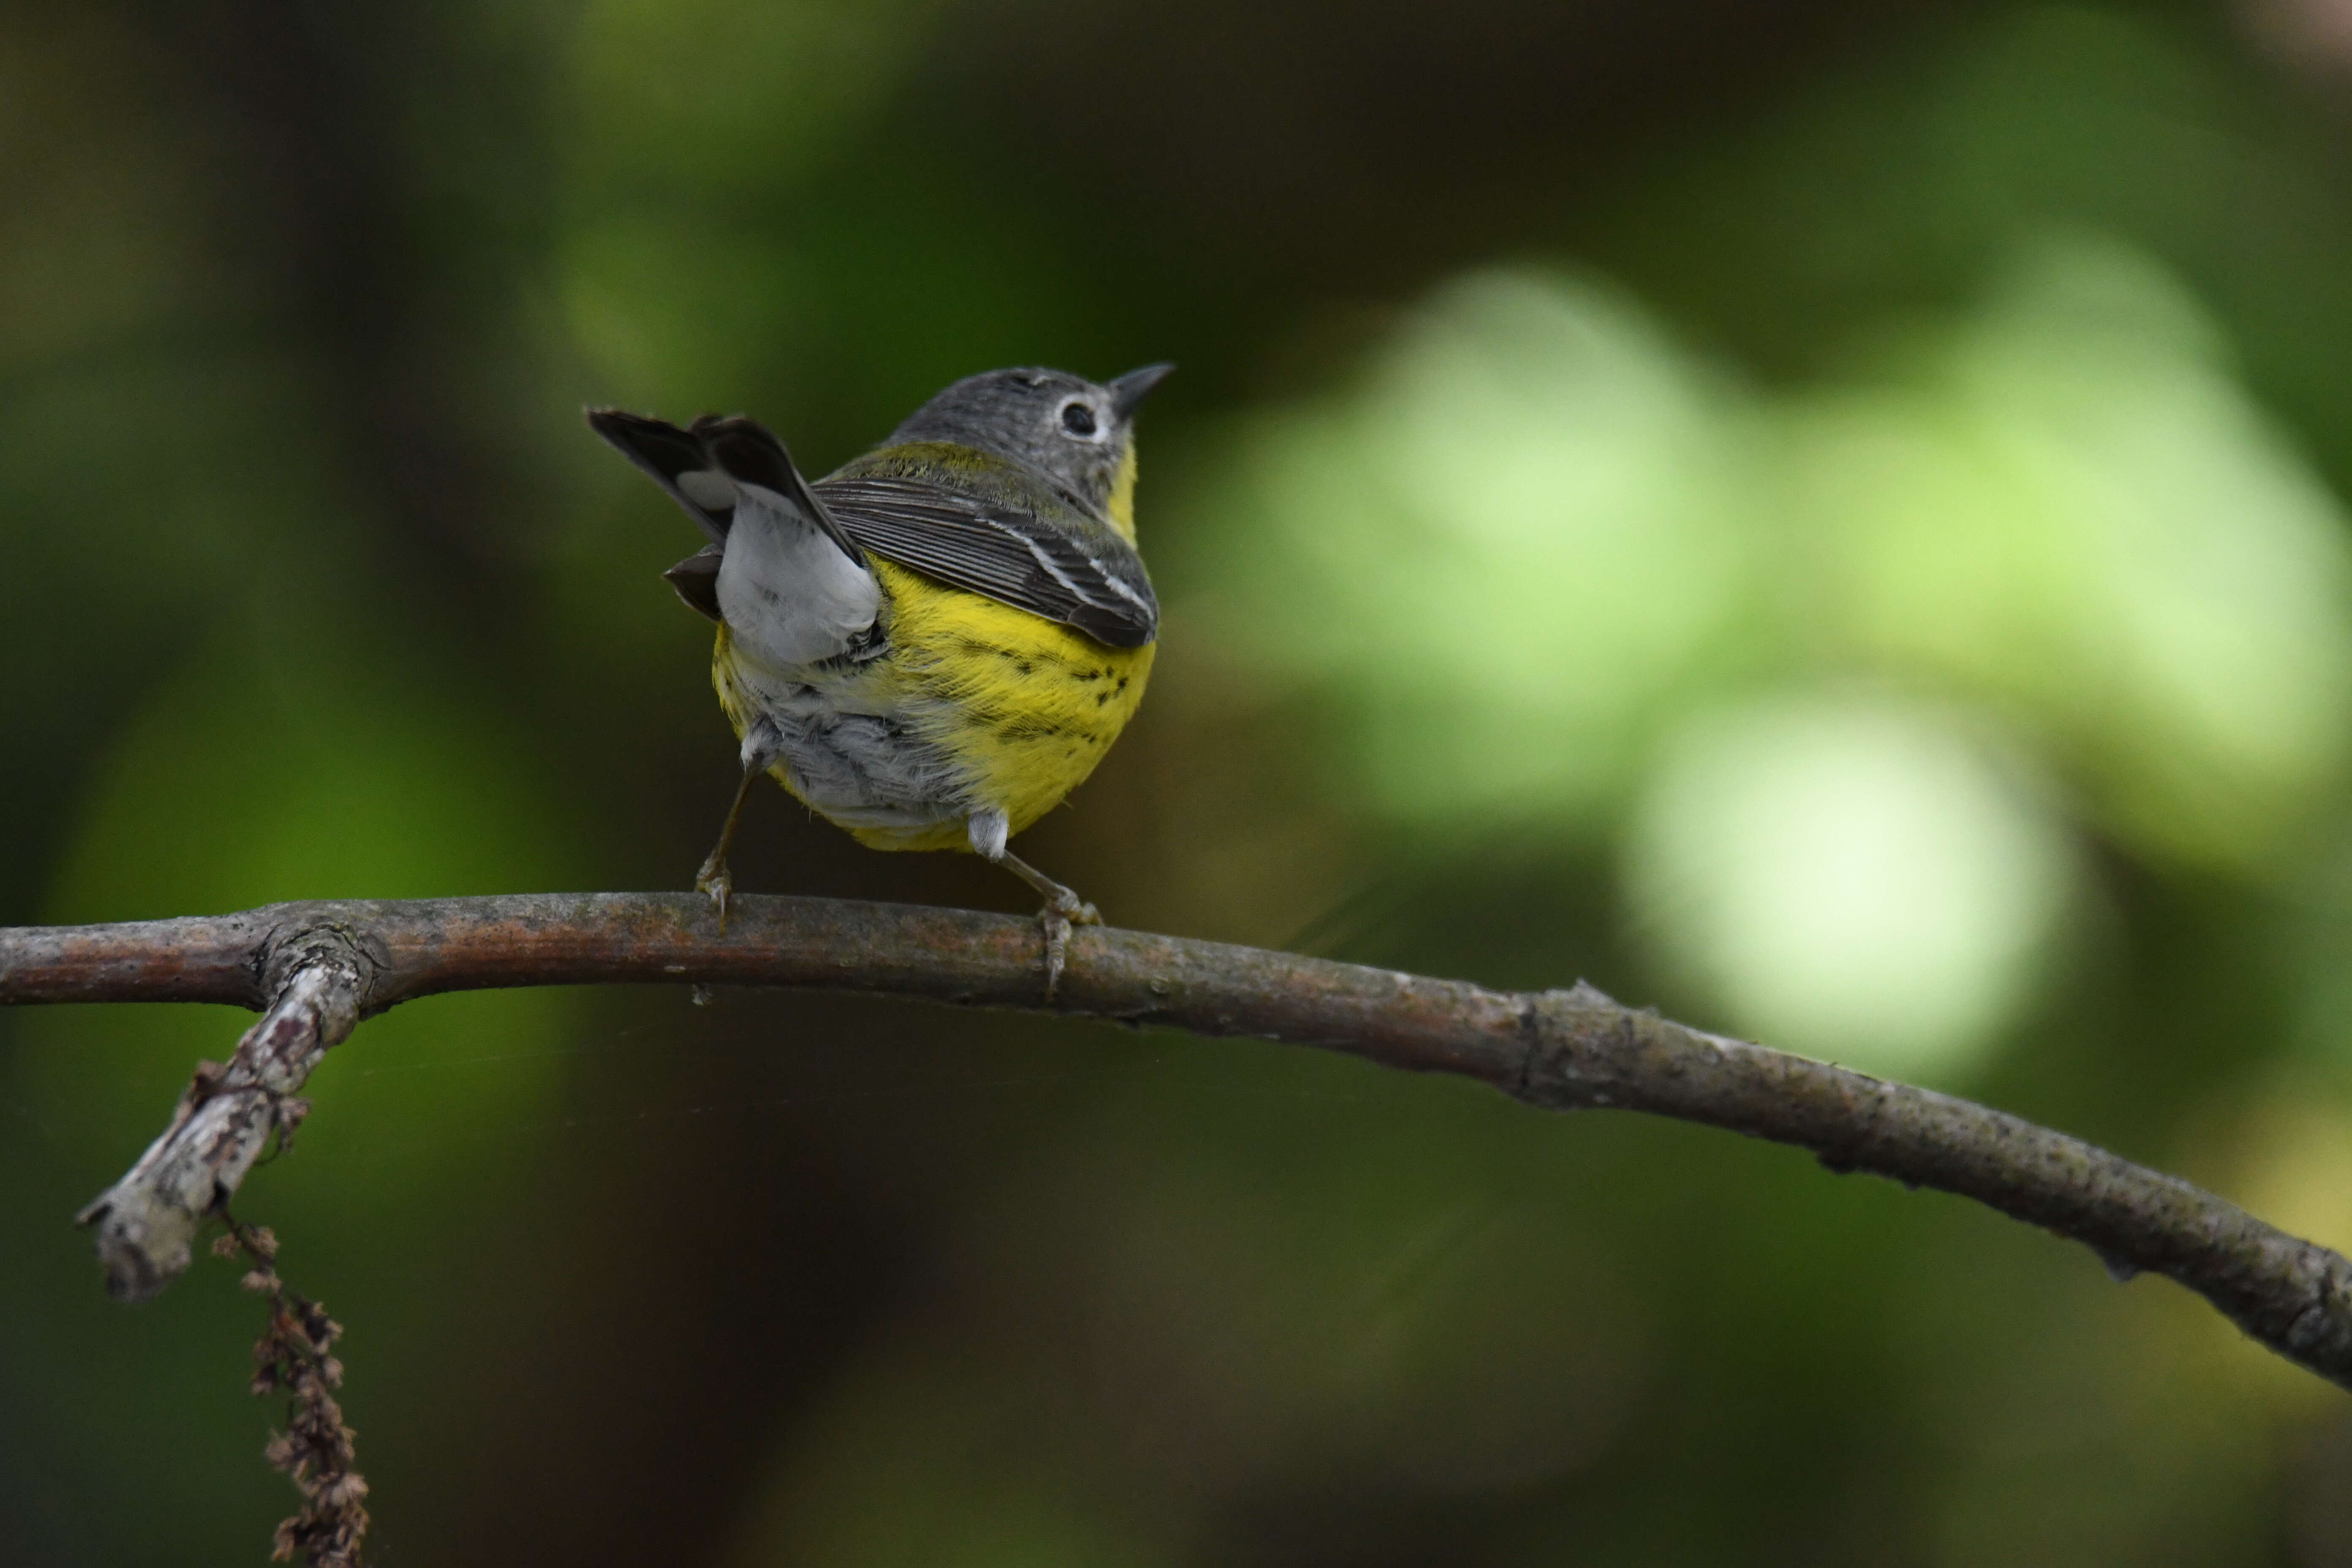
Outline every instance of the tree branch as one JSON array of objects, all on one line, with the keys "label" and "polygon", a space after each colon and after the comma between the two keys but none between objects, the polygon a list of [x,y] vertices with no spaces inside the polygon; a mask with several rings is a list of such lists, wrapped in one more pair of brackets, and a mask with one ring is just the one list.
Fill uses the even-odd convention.
[{"label": "tree branch", "polygon": [[302,1079],[358,1020],[419,995],[477,988],[599,983],[741,984],[891,994],[966,1005],[1050,1011],[1339,1049],[1392,1067],[1466,1075],[1544,1109],[1622,1108],[1701,1122],[1811,1150],[1832,1171],[1863,1171],[1960,1194],[2093,1247],[2116,1273],[2161,1272],[2200,1294],[2262,1344],[2352,1389],[2352,1262],[2279,1231],[2209,1193],[2063,1134],[1968,1101],[1696,1030],[1615,1003],[1590,986],[1527,994],[1272,952],[1108,929],[1078,930],[1055,998],[1046,1000],[1039,931],[1034,920],[947,910],[753,895],[734,900],[723,936],[706,900],[691,894],[591,894],[281,904],[239,914],[83,927],[0,929],[0,1003],[148,1000],[229,1002],[265,1011],[226,1068],[200,1067],[171,1125],[122,1179],[87,1209],[116,1296],[152,1296],[187,1266],[194,1230],[224,1205],[273,1131],[290,1131]]}]

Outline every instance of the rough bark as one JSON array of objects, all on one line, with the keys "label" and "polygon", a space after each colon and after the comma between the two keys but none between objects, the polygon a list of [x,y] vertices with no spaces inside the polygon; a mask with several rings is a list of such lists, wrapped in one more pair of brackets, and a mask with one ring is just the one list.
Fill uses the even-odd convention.
[{"label": "rough bark", "polygon": [[185,1268],[194,1229],[221,1209],[268,1139],[299,1121],[302,1079],[359,1019],[419,995],[476,988],[598,983],[737,984],[881,993],[956,1005],[1048,1011],[1343,1050],[1394,1068],[1465,1075],[1545,1109],[1625,1108],[1705,1123],[1811,1150],[1828,1166],[1958,1194],[2093,1247],[2115,1272],[2159,1272],[2199,1292],[2258,1342],[2335,1382],[2352,1388],[2352,1262],[2279,1231],[2210,1194],[2056,1131],[1968,1101],[1697,1030],[1617,1004],[1593,988],[1522,994],[1273,952],[1101,928],[1076,931],[1057,993],[1047,999],[1039,928],[1033,920],[947,910],[763,896],[735,900],[723,935],[706,900],[684,894],[591,894],[282,904],[238,914],[84,927],[0,929],[0,1003],[144,1000],[229,1002],[265,1011],[226,1068],[201,1067],[165,1133],[81,1218],[96,1226],[113,1292],[151,1296]]}]

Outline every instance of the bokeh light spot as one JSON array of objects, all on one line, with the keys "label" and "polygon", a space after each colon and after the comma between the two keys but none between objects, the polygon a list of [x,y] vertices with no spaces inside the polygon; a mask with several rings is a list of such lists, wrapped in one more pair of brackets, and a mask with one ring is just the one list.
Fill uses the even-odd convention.
[{"label": "bokeh light spot", "polygon": [[1717,997],[1737,1027],[1781,1045],[1893,1076],[1949,1079],[1966,1068],[2027,997],[2038,954],[2064,903],[2071,859],[2065,833],[2046,810],[1937,714],[1889,703],[1801,699],[1762,703],[1696,721],[1672,747],[1632,827],[1625,861],[1629,889],[1644,929],[1668,959]]}]

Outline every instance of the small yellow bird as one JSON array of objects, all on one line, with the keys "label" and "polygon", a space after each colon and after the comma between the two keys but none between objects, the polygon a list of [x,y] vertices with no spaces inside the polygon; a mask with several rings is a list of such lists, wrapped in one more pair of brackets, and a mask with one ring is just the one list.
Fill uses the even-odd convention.
[{"label": "small yellow bird", "polygon": [[1155,363],[1100,385],[1054,369],[1004,369],[965,378],[931,398],[879,447],[811,485],[781,442],[753,420],[706,415],[686,427],[608,408],[589,411],[589,423],[693,516],[712,542],[665,574],[686,604],[718,623],[712,680],[740,742],[744,777],[695,886],[717,900],[722,930],[732,884],[727,856],[751,783],[764,771],[814,811],[875,849],[969,849],[1017,873],[1042,895],[1048,994],[1063,971],[1071,922],[1099,923],[1094,907],[1010,853],[1006,844],[1087,777],[1139,706],[1155,652],[1159,605],[1134,542],[1135,408],[1172,367]]}]

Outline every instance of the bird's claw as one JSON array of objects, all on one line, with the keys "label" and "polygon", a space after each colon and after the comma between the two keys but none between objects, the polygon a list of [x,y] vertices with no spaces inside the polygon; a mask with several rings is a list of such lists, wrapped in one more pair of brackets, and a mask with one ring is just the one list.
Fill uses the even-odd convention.
[{"label": "bird's claw", "polygon": [[1067,944],[1074,925],[1101,925],[1101,919],[1095,906],[1066,893],[1047,902],[1037,916],[1044,937],[1046,976],[1045,997],[1049,1002],[1055,999],[1062,973],[1066,967]]},{"label": "bird's claw", "polygon": [[1070,919],[1052,906],[1048,906],[1037,915],[1045,941],[1045,999],[1050,1002],[1055,998],[1061,975],[1066,966],[1066,946],[1072,925]]},{"label": "bird's claw", "polygon": [[704,862],[698,873],[695,883],[695,889],[710,897],[718,907],[719,934],[723,935],[726,928],[729,902],[732,889],[731,871],[725,862],[715,856]]}]

